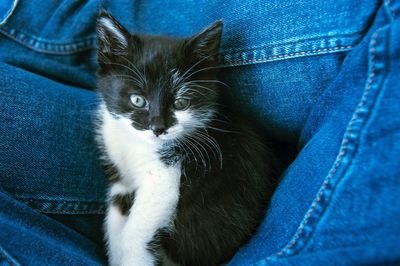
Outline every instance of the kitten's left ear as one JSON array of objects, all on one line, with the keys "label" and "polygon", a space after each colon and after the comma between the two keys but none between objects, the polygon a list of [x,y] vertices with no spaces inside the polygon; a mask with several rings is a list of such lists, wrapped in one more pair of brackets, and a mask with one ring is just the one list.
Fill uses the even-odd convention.
[{"label": "kitten's left ear", "polygon": [[98,44],[99,60],[101,59],[101,55],[106,57],[116,55],[123,55],[127,53],[128,43],[129,38],[130,34],[111,14],[103,10],[102,10],[98,16],[97,23],[97,34]]},{"label": "kitten's left ear", "polygon": [[222,32],[223,24],[222,20],[216,21],[204,30],[196,35],[189,39],[188,44],[191,51],[196,53],[201,56],[210,56],[210,59],[216,59],[220,44]]}]

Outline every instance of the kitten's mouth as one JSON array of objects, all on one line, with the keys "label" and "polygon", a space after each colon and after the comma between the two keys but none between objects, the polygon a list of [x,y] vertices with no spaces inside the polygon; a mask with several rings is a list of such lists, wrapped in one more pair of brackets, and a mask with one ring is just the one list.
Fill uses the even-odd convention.
[{"label": "kitten's mouth", "polygon": [[148,142],[152,144],[156,144],[164,141],[171,140],[171,138],[170,134],[167,133],[169,132],[166,132],[157,136],[150,130],[146,130],[145,132],[144,130],[142,137]]},{"label": "kitten's mouth", "polygon": [[161,141],[162,140],[162,136],[160,135],[161,136],[157,136],[153,134],[153,136],[152,134],[149,138],[149,140],[156,143],[157,142]]},{"label": "kitten's mouth", "polygon": [[169,128],[162,133],[160,134],[155,134],[152,130],[148,129],[142,130],[138,130],[133,126],[135,134],[136,135],[146,142],[150,144],[159,144],[163,142],[173,141],[174,140],[182,136],[182,132],[183,130],[182,126],[178,125]]},{"label": "kitten's mouth", "polygon": [[162,135],[157,136],[151,131],[149,131],[145,136],[146,140],[151,143],[157,143],[163,140]]}]

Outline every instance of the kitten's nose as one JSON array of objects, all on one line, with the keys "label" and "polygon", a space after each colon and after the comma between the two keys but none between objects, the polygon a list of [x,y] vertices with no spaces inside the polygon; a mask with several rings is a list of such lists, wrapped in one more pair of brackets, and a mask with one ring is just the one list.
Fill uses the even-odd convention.
[{"label": "kitten's nose", "polygon": [[150,128],[157,137],[165,132],[166,129],[164,121],[165,120],[160,117],[156,117],[152,119],[151,123]]},{"label": "kitten's nose", "polygon": [[158,136],[157,137],[165,132],[165,128],[157,128],[152,125],[151,128],[152,132],[153,130],[154,135]]}]

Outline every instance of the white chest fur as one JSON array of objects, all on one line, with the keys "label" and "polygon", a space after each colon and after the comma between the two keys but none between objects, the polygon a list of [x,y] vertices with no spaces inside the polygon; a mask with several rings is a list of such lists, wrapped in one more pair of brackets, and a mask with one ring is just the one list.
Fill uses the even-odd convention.
[{"label": "white chest fur", "polygon": [[129,119],[122,117],[116,118],[103,108],[101,113],[103,122],[100,131],[108,159],[117,167],[121,176],[121,180],[115,183],[110,187],[109,196],[122,195],[135,191],[134,203],[128,215],[124,217],[115,206],[110,205],[106,217],[106,236],[110,261],[110,265],[153,265],[155,261],[154,256],[149,252],[148,245],[153,239],[158,230],[171,226],[179,196],[179,189],[181,172],[179,163],[169,167],[161,161],[157,151],[159,147],[157,142],[153,143],[147,141],[141,137],[141,133],[133,128]]}]

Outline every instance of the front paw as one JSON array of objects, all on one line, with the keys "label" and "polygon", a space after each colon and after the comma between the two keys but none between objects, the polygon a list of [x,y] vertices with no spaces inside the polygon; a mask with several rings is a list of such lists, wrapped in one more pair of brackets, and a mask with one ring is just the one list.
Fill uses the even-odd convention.
[{"label": "front paw", "polygon": [[151,266],[155,265],[156,260],[154,255],[152,254],[147,250],[128,250],[130,251],[126,251],[122,252],[122,254],[120,258],[120,262],[119,266]]},{"label": "front paw", "polygon": [[109,249],[109,255],[108,253],[109,261],[109,265],[112,266],[152,266],[156,264],[156,259],[154,255],[146,249],[140,248],[133,248],[136,246],[132,245],[128,247],[120,247],[120,249],[112,249],[114,250]]},{"label": "front paw", "polygon": [[122,252],[121,250],[113,249],[112,250],[109,246],[108,251],[108,264],[111,266],[120,266],[122,263],[121,259],[122,257]]}]

